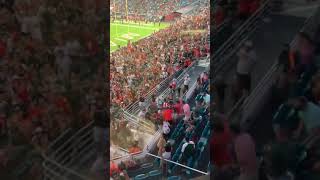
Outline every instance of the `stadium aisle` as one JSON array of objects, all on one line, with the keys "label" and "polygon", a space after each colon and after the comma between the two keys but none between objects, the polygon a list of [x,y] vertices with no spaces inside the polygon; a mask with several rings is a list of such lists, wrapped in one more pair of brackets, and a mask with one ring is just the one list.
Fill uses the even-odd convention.
[{"label": "stadium aisle", "polygon": [[[257,62],[253,68],[252,79],[252,89],[254,88],[276,60],[278,56],[282,49],[284,43],[288,43],[295,35],[300,29],[303,25],[305,18],[296,17],[283,15],[271,15],[271,22],[266,22],[249,38],[253,43],[254,48],[257,54]],[[231,69],[227,70],[225,76],[227,80],[227,84],[232,84],[235,78],[236,74],[236,67],[237,57],[234,55],[232,58],[230,65]],[[227,89],[227,98],[225,103],[226,105],[226,112],[232,108],[231,90],[230,85]]]},{"label": "stadium aisle", "polygon": [[[94,161],[95,160],[94,153],[95,152],[91,152],[87,154],[86,157],[83,157],[76,162],[78,162],[72,169],[76,170],[80,172],[83,172],[83,174],[89,173],[88,170]],[[207,65],[204,61],[200,61],[199,64],[195,65],[192,69],[190,74],[189,74],[191,79],[190,84],[191,85],[193,85],[196,81],[198,77],[201,72],[205,71],[205,69],[208,64]],[[189,105],[193,106],[195,101],[195,97],[192,97],[189,102],[191,102],[191,104]],[[141,174],[141,172],[137,172],[133,174],[133,176],[139,174]]]}]

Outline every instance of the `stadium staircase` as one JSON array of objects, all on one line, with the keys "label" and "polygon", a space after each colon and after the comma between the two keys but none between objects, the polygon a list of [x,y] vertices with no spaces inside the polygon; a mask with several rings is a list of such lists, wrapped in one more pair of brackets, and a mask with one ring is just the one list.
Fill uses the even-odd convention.
[{"label": "stadium staircase", "polygon": [[[240,121],[248,127],[249,127],[252,122],[249,120],[253,120],[259,113],[264,104],[260,102],[269,102],[266,100],[270,99],[271,92],[280,68],[277,59],[282,49],[280,47],[276,52],[272,63],[269,63],[268,71],[264,71],[257,80],[254,81],[254,88],[250,94],[245,100],[243,104],[239,109],[241,112],[241,116],[238,117]],[[319,8],[316,13],[315,13],[307,19],[306,19],[297,27],[300,27],[300,31],[306,32],[311,35],[315,33],[315,29],[320,22],[319,18],[320,14]],[[291,35],[291,39],[294,38],[294,39],[290,45],[293,49],[296,45],[296,39],[292,33]],[[301,19],[297,18],[297,22],[301,22]],[[296,30],[293,31],[297,34],[299,32]],[[278,42],[283,44],[283,41]],[[271,47],[271,45],[267,47]],[[288,33],[288,31],[285,32]],[[273,45],[276,46],[276,44]]]},{"label": "stadium staircase", "polygon": [[[296,111],[284,104],[276,105],[276,108],[271,100],[273,89],[281,68],[277,60],[278,56],[273,57],[273,61],[270,62],[271,55],[268,59],[269,65],[266,65],[265,69],[269,69],[265,72],[261,71],[263,73],[257,76],[258,79],[254,81],[254,88],[248,97],[245,97],[243,101],[238,106],[233,109],[233,114],[230,114],[230,120],[236,122],[240,122],[243,128],[249,131],[253,136],[258,144],[257,145],[258,151],[260,151],[266,143],[267,144],[274,139],[273,126],[274,123],[285,123],[289,124],[294,122],[291,121],[296,118]],[[319,70],[319,63],[312,69],[302,73],[295,84],[290,89],[289,97],[305,96],[308,97],[310,92],[310,81],[313,74]],[[316,11],[307,19],[301,24],[301,18],[284,15],[281,15],[288,20],[286,21],[280,21],[288,23],[295,17],[295,22],[291,26],[299,27],[301,31],[308,33],[312,38],[317,28],[320,24],[320,8],[318,7]],[[291,170],[293,172],[299,172],[298,164],[307,157],[304,147],[297,147],[297,150],[292,157]],[[297,40],[294,36],[297,32],[296,27],[292,32],[288,31],[291,37],[291,39],[294,38],[290,45],[295,50]],[[278,49],[272,51],[274,55],[279,55],[282,49],[279,46]],[[274,39],[274,43],[287,42],[277,40],[279,37]],[[304,179],[308,177],[303,174],[300,178]],[[316,60],[318,63],[320,59],[319,55]],[[264,48],[267,49],[273,44],[271,44]],[[279,18],[277,13],[275,17]],[[275,22],[277,20],[273,18]]]},{"label": "stadium staircase", "polygon": [[[212,62],[217,62],[210,64],[212,70],[214,68],[213,79],[219,75],[225,77],[225,83],[233,82],[236,75],[236,68],[237,58],[236,54],[246,40],[251,40],[257,53],[257,61],[252,74],[252,86],[254,89],[274,63],[284,44],[290,40],[299,30],[303,24],[305,18],[291,16],[285,15],[273,14],[270,7],[266,3],[264,10],[260,10],[260,13],[257,13],[257,17],[251,17],[230,39],[214,54]],[[227,112],[234,111],[234,103],[231,97],[231,88],[227,88],[226,110]],[[249,27],[246,29],[243,27]]]},{"label": "stadium staircase", "polygon": [[[68,131],[54,142],[50,147],[49,152],[44,155],[45,160],[43,163],[45,180],[62,179],[83,180],[88,178],[81,173],[83,168],[79,168],[79,166],[84,166],[80,160],[87,156],[89,160],[92,156],[91,157],[93,147],[92,132],[93,125],[92,122],[78,131],[71,137],[61,143],[57,143],[67,137]],[[241,42],[244,42],[249,35],[254,32],[257,25],[261,23],[263,18],[269,13],[269,7],[268,0],[266,0],[264,4],[254,15],[241,25],[241,28],[233,33],[221,46],[213,56],[209,68],[215,71],[212,73],[219,74],[225,72],[225,65],[229,63],[230,60],[229,55],[233,52],[240,46]],[[199,136],[199,140],[196,145],[197,149],[196,158],[188,162],[189,166],[207,171],[208,159],[203,156],[208,150],[208,138],[211,134],[208,122],[208,117],[203,116],[195,131],[189,134],[190,137]],[[197,62],[185,70],[182,70],[165,80],[156,88],[146,95],[146,100],[149,102],[152,94],[161,95],[164,97],[170,92],[168,86],[173,78],[177,78],[180,85],[186,73],[192,74],[192,86],[191,90],[195,87],[196,76],[205,69],[202,65],[198,66]],[[179,162],[180,158],[180,151],[183,140],[181,140],[182,134],[175,130],[171,138],[176,138],[174,145],[174,149],[173,160]],[[125,109],[124,117],[130,120],[136,117],[138,107],[137,102]],[[194,102],[196,97],[192,97],[191,91],[188,91],[186,97]],[[158,174],[150,171],[157,170],[152,168],[140,173],[145,174]],[[168,171],[172,173],[178,167],[175,165],[170,166]],[[190,171],[186,171],[186,175],[190,177],[194,176],[195,173]],[[175,174],[169,174],[174,177],[168,179],[180,178],[173,175]],[[207,162],[202,162],[203,158],[207,160]],[[185,128],[178,125],[179,128]]]},{"label": "stadium staircase", "polygon": [[[172,161],[180,163],[181,157],[181,150],[182,146],[185,142],[184,137],[188,137],[192,139],[198,139],[196,146],[196,153],[194,157],[187,164],[187,166],[193,168],[198,169],[205,172],[207,171],[207,166],[204,167],[204,169],[199,169],[198,166],[200,159],[205,156],[205,153],[208,148],[208,141],[210,134],[208,111],[207,109],[203,109],[198,115],[200,116],[198,120],[195,128],[193,131],[186,134],[184,133],[186,128],[182,119],[181,119],[173,130],[170,136],[168,141],[172,144]],[[143,164],[141,167],[134,171],[128,171],[129,176],[135,179],[161,179],[163,175],[161,170],[158,165],[158,159],[154,160],[151,160],[151,162]],[[168,163],[168,179],[190,179],[195,176],[195,177],[199,176],[199,173],[194,172],[191,170],[186,170],[185,173],[177,173],[178,171],[179,165]],[[189,101],[190,103],[194,104],[200,97],[199,93],[198,95],[191,95]],[[209,160],[206,157],[207,161],[200,162],[207,165]],[[189,90],[194,92],[194,89]]]}]

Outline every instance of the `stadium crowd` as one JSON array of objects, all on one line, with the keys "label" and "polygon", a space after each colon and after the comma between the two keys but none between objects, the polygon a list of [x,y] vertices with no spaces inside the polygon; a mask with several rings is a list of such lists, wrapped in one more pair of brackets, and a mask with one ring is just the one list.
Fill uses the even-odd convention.
[{"label": "stadium crowd", "polygon": [[[202,87],[208,80],[208,74],[204,73],[198,78],[196,92],[198,95],[196,99],[196,106],[192,108],[190,104],[182,100],[180,90],[189,83],[184,83],[181,87],[176,85],[176,79],[173,79],[169,86],[175,95],[170,95],[164,99],[152,97],[151,103],[147,105],[143,97],[149,90],[155,87],[165,78],[172,74],[177,67],[184,68],[193,61],[198,54],[201,56],[207,56],[208,50],[203,42],[202,47],[194,49],[192,45],[183,41],[186,34],[177,33],[177,29],[187,30],[196,29],[192,26],[200,26],[190,16],[175,22],[183,25],[180,27],[174,24],[167,29],[154,34],[150,38],[155,44],[149,45],[149,38],[140,41],[135,44],[130,43],[127,47],[119,50],[112,54],[113,62],[112,60],[113,71],[117,73],[112,78],[118,76],[117,80],[111,84],[117,90],[114,95],[118,92],[118,96],[112,96],[114,104],[124,107],[135,101],[139,101],[140,111],[138,117],[148,119],[158,125],[157,127],[162,128],[163,135],[160,139],[157,145],[157,155],[166,159],[176,161],[191,166],[190,161],[195,156],[191,155],[198,149],[199,136],[193,136],[190,139],[186,134],[194,132],[199,135],[202,131],[198,129],[200,126],[198,117],[200,112],[210,103],[210,95],[205,90],[204,93]],[[246,3],[246,10],[241,10],[241,5],[223,1],[219,1],[219,5],[214,14],[218,25],[222,24],[226,19],[241,20],[248,18],[259,6],[260,1],[242,1],[238,3]],[[110,174],[113,174],[116,180],[120,176],[127,176],[128,171],[139,167],[139,162],[133,162],[121,162],[119,167],[117,163],[113,162],[110,168]],[[142,62],[132,61],[131,67],[132,75],[126,73],[130,67],[124,67],[133,60],[146,58],[147,52],[150,56],[150,61],[146,67],[152,68],[153,78],[150,82],[146,76],[152,77],[148,71],[144,73],[146,68],[141,66]],[[126,141],[123,145],[136,148],[137,142],[130,142]],[[186,135],[182,140],[171,135],[176,133]],[[181,120],[185,120],[183,130],[176,127]],[[207,23],[209,19],[207,16],[202,24],[203,28],[209,28]],[[182,159],[171,158],[178,154],[185,154]],[[218,90],[217,93],[223,100],[224,93]],[[160,162],[161,167],[167,167],[165,161]],[[165,170],[163,174],[168,175],[167,168],[162,168]],[[179,139],[184,144],[179,148]],[[141,143],[139,150],[130,152],[133,153],[141,151]],[[207,41],[207,36],[201,35],[203,39]],[[182,36],[182,40],[177,39],[177,35]],[[191,54],[191,62],[186,63]],[[235,133],[239,133],[236,126],[234,128]],[[172,147],[170,140],[176,141]],[[122,129],[126,129],[127,125],[122,125]],[[177,41],[169,41],[173,37]],[[137,84],[133,80],[136,77],[136,82],[141,81]],[[138,71],[134,72],[135,68],[138,67]],[[246,136],[243,137],[249,140],[252,140]],[[160,40],[156,39],[160,34]],[[130,96],[124,95],[129,92]],[[130,91],[137,93],[133,95]],[[231,8],[235,5],[235,10]],[[189,77],[186,76],[184,82]],[[223,82],[220,86],[223,88]],[[125,89],[129,86],[128,91]],[[155,61],[159,63],[151,63]],[[173,45],[167,43],[171,42]],[[187,51],[192,53],[185,53]],[[197,18],[197,16],[192,17]]]},{"label": "stadium crowd", "polygon": [[277,78],[272,89],[271,99],[270,100],[273,111],[273,118],[271,122],[273,127],[274,136],[268,144],[263,144],[263,148],[258,149],[253,137],[247,132],[243,131],[237,123],[233,124],[223,115],[216,116],[212,127],[215,132],[211,138],[211,164],[214,168],[213,175],[215,179],[233,179],[237,177],[240,179],[251,179],[288,180],[299,179],[312,180],[319,179],[320,175],[319,146],[320,135],[319,131],[320,125],[318,118],[320,114],[319,101],[319,48],[320,26],[317,24],[316,33],[311,35],[307,32],[300,32],[297,37],[294,46],[286,45],[280,55],[278,61],[278,67]]},{"label": "stadium crowd", "polygon": [[[304,33],[299,33],[297,43],[297,47],[293,49],[287,46],[281,54],[279,58],[279,63],[281,72],[275,85],[271,97],[276,109],[273,120],[273,124],[275,137],[270,144],[266,144],[264,149],[260,152],[252,136],[243,130],[239,124],[229,124],[228,120],[225,115],[216,113],[212,116],[213,121],[211,125],[213,133],[210,140],[211,164],[214,167],[212,172],[214,179],[223,180],[233,179],[254,180],[262,179],[277,180],[285,180],[302,179],[315,180],[320,178],[319,144],[320,136],[319,130],[320,126],[318,118],[320,114],[319,101],[319,56],[319,45],[320,29],[318,26],[316,35],[314,37]],[[164,159],[168,159],[176,161],[174,153],[177,149],[168,142],[170,134],[175,127],[177,114],[182,111],[183,119],[193,119],[190,110],[190,105],[179,101],[166,100],[158,107],[157,102],[154,98],[149,108],[150,111],[154,106],[155,112],[160,109],[162,114],[155,113],[159,119],[163,131],[163,135],[160,139],[157,145],[158,149],[157,154]],[[250,72],[253,62],[244,62],[247,61],[254,61],[259,58],[254,52],[252,43],[247,41],[238,53],[237,76],[237,82],[243,86],[236,88],[244,91],[248,94],[250,90]],[[181,150],[182,159],[178,162],[186,163],[195,151],[197,138],[191,139],[185,136]],[[128,178],[127,169],[123,166],[119,167],[113,162],[111,170],[116,179],[118,175]],[[188,123],[182,130],[183,134],[191,131],[195,127],[192,123]],[[240,19],[247,18],[247,14],[242,12],[253,12],[248,8],[243,8],[247,11],[239,11]],[[163,159],[160,164],[163,168],[169,165]],[[217,91],[218,95],[224,97],[224,92]],[[144,101],[140,100],[140,106],[144,109]],[[224,85],[222,81],[218,85],[223,90]],[[256,4],[252,4],[253,8],[257,8]],[[174,87],[174,80],[170,87]],[[242,1],[247,3],[252,1]],[[166,175],[167,171],[162,173]],[[215,88],[218,84],[214,84]]]},{"label": "stadium crowd", "polygon": [[197,0],[176,0],[172,1],[164,0],[154,0],[156,1],[141,0],[127,1],[127,3],[128,9],[126,9],[126,1],[124,0],[117,0],[113,1],[110,1],[111,8],[112,7],[113,7],[112,11],[117,12],[118,16],[124,17],[128,15],[122,13],[128,11],[129,19],[137,19],[150,22],[159,21],[165,16],[181,8],[185,5],[190,4],[196,1]]},{"label": "stadium crowd", "polygon": [[[156,125],[157,130],[161,130],[162,135],[157,143],[156,152],[158,156],[168,160],[176,160],[171,158],[181,154],[183,158],[179,160],[180,163],[187,164],[193,157],[196,162],[196,157],[191,153],[196,151],[196,146],[195,146],[202,137],[201,130],[209,121],[207,107],[208,109],[210,103],[209,86],[209,78],[207,72],[202,72],[197,79],[197,85],[190,101],[185,101],[186,93],[179,93],[179,86],[172,85],[170,86],[171,90],[170,94],[162,101],[156,101],[154,98],[151,103],[147,105],[147,110],[148,116]],[[119,163],[112,161],[110,167],[110,174],[114,179],[118,179],[120,177],[129,177],[132,171],[139,169],[142,164],[137,161],[130,160],[126,161],[123,161]],[[163,160],[155,160],[157,167],[163,170],[162,174],[165,176],[169,175],[168,170],[173,168],[170,164]],[[136,141],[130,144],[129,152],[130,154],[141,152],[142,148],[139,146],[139,142]],[[175,174],[174,171],[171,175]]]},{"label": "stadium crowd", "polygon": [[[43,151],[47,149],[48,144],[68,128],[76,129],[93,120],[95,102],[97,98],[104,99],[104,86],[105,69],[104,52],[105,30],[103,2],[98,0],[93,3],[85,1],[62,1],[56,2],[31,0],[33,1],[11,1],[2,1],[0,23],[1,33],[0,37],[1,89],[0,129],[1,141],[8,142],[9,146],[31,144]],[[1,159],[1,162],[8,162]]]},{"label": "stadium crowd", "polygon": [[176,22],[169,27],[165,29],[155,33],[151,36],[134,43],[129,43],[127,47],[121,49],[111,54],[110,62],[111,74],[110,78],[111,82],[111,92],[112,104],[125,107],[138,100],[139,97],[144,95],[153,88],[157,86],[160,82],[180,69],[188,67],[194,60],[209,55],[209,50],[208,31],[197,33],[193,33],[193,30],[208,30],[209,22],[209,12],[208,8],[204,8],[200,14],[193,16],[188,16]]}]

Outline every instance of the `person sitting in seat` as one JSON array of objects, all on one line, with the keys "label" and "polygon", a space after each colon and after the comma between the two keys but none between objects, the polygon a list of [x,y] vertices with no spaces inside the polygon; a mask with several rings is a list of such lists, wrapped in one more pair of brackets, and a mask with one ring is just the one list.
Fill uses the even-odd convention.
[{"label": "person sitting in seat", "polygon": [[167,161],[164,160],[171,160],[171,152],[172,148],[170,143],[167,143],[164,148],[165,151],[162,153],[162,157],[163,159],[161,161],[160,167],[164,168],[163,169],[163,175],[165,175],[166,177],[167,171],[167,163],[168,165]]},{"label": "person sitting in seat", "polygon": [[298,98],[292,101],[292,105],[299,111],[298,116],[300,120],[298,127],[295,131],[294,134],[295,137],[298,138],[300,137],[304,129],[305,129],[310,139],[308,140],[310,145],[317,139],[320,137],[320,119],[319,121],[320,113],[320,107],[313,103],[308,101],[305,97],[298,97]]},{"label": "person sitting in seat", "polygon": [[181,161],[183,164],[187,164],[190,159],[192,158],[195,153],[195,143],[188,137],[185,138],[186,142],[183,145],[181,150],[182,156]]}]

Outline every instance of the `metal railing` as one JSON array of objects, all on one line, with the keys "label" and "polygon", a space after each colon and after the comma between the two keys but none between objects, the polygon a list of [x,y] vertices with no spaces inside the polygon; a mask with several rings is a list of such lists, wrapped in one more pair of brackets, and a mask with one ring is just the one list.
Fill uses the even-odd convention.
[{"label": "metal railing", "polygon": [[148,155],[158,159],[160,159],[167,162],[174,164],[179,166],[193,171],[199,173],[203,175],[208,175],[209,173],[201,171],[200,170],[189,167],[180,163],[177,163],[177,162],[165,159],[163,159],[163,158],[156,155],[150,153],[146,153],[146,155]]},{"label": "metal railing", "polygon": [[[169,95],[170,91],[169,85],[175,77],[177,81],[177,86],[181,86],[183,82],[185,75],[190,73],[200,60],[206,59],[207,58],[203,58],[195,61],[188,67],[185,69],[181,69],[164,80],[156,87],[151,90],[144,96],[145,98],[145,102],[150,102],[153,95],[157,96],[166,97]],[[139,101],[137,101],[125,108],[123,109],[128,113],[134,115],[138,114],[139,110]]]},{"label": "metal railing", "polygon": [[[80,174],[69,168],[73,166],[77,161],[87,153],[94,148],[93,138],[92,133],[93,135],[93,122],[91,122],[76,132],[73,136],[62,143],[59,141],[65,136],[62,136],[58,139],[54,141],[54,143],[49,146],[48,152],[45,156],[43,164],[44,171],[44,175],[46,180],[65,179],[71,180],[76,179],[83,180],[87,178]],[[159,137],[160,133],[158,131],[150,144],[147,145],[144,150],[146,152],[150,151],[155,145],[155,143]],[[184,97],[189,96],[189,99],[193,95],[196,85],[196,81],[189,90],[183,95]],[[117,159],[121,159],[125,157],[117,157]],[[58,146],[57,148],[53,148],[54,146]],[[67,131],[64,135],[68,134]],[[141,121],[137,123],[144,122]],[[135,120],[135,117],[132,118]]]},{"label": "metal railing", "polygon": [[[84,176],[80,174],[69,168],[76,163],[78,159],[82,157],[93,149],[93,123],[89,123],[89,124],[82,128],[78,131],[70,138],[69,138],[58,146],[58,148],[52,149],[53,145],[51,144],[49,147],[48,153],[44,155],[44,163],[43,161],[44,175],[46,180],[48,179],[52,180],[68,179],[72,180],[75,179],[86,179],[88,178],[83,178]],[[61,140],[57,139],[56,142]]]},{"label": "metal railing", "polygon": [[270,8],[269,4],[271,0],[266,0],[256,12],[239,28],[231,36],[217,51],[217,52],[212,55],[211,56],[211,63],[213,64],[210,64],[213,76],[214,77],[215,77],[228,67],[227,64],[232,64],[228,61],[240,47],[243,42],[257,29],[259,24],[264,17],[269,14],[270,10]]},{"label": "metal railing", "polygon": [[42,164],[43,170],[43,175],[44,180],[88,180],[89,178],[80,174],[77,172],[67,167],[62,165],[56,161],[51,158],[46,156],[47,155],[43,155],[43,158],[44,160]]},{"label": "metal railing", "polygon": [[[271,93],[271,89],[276,79],[279,68],[278,62],[276,61],[272,66],[270,69],[251,93],[245,100],[241,107],[241,123],[245,126],[243,127],[247,127],[249,126],[251,122],[248,122],[249,117],[253,117],[258,111],[261,107],[262,106],[261,102],[265,102],[265,99],[268,98]],[[320,24],[320,6],[319,6],[316,12],[308,18],[305,22],[303,27],[300,31],[308,33],[309,35],[313,35],[316,31],[316,27]],[[297,40],[298,39],[294,38],[290,45],[291,49],[292,49],[296,48],[297,44]]]},{"label": "metal railing", "polygon": [[[179,70],[165,79],[157,86],[152,89],[146,94],[144,95],[145,99],[145,101],[149,101],[151,99],[152,95],[156,95],[156,96],[161,94],[169,85],[172,80],[180,75],[182,72],[188,70],[179,69],[181,70]],[[128,112],[128,113],[135,114],[137,113],[137,109],[139,108],[139,101],[137,101],[133,103],[124,108],[124,110]]]}]

